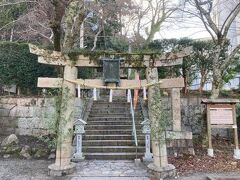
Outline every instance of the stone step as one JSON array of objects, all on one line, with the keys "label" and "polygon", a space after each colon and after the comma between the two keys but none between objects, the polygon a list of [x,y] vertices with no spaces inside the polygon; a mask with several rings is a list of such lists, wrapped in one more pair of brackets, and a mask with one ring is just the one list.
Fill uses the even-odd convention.
[{"label": "stone step", "polygon": [[[86,146],[84,147],[83,148],[83,152],[86,153],[102,153],[106,152],[110,153],[115,152],[136,152],[136,147],[134,146]],[[145,147],[143,146],[138,146],[137,148],[137,152],[139,152],[144,153],[145,151]]]},{"label": "stone step", "polygon": [[[116,122],[116,121],[120,122],[124,121],[128,121],[132,122],[132,118],[131,116],[127,117],[103,117],[100,116],[96,117],[89,117],[87,121],[87,122],[94,121],[112,121]],[[142,123],[143,119],[144,118],[139,117],[135,117],[135,121],[141,121]]]},{"label": "stone step", "polygon": [[[87,120],[87,123],[90,124],[96,122],[131,122],[132,124],[132,118],[116,118],[118,119],[111,118],[107,118],[103,119],[100,117],[98,118],[92,118]],[[136,124],[142,124],[140,123],[144,121],[140,118],[136,118],[135,121]]]},{"label": "stone step", "polygon": [[96,103],[98,104],[93,104],[92,107],[93,109],[97,108],[95,109],[100,108],[104,108],[102,109],[114,107],[121,108],[129,108],[130,110],[130,106],[129,103],[120,103],[122,104],[114,103]]},{"label": "stone step", "polygon": [[[83,147],[88,146],[134,146],[134,141],[132,140],[83,140]],[[143,146],[145,145],[145,141],[138,140],[138,144],[139,146]]]},{"label": "stone step", "polygon": [[[85,128],[86,132],[83,138],[83,151],[86,158],[87,159],[111,160],[118,159],[131,159],[131,160],[136,158],[136,149],[132,134],[132,117],[130,111],[130,103],[128,103],[126,97],[122,98],[116,97],[113,98],[113,102],[109,103],[109,96],[102,97],[101,95],[101,99],[97,101],[94,101],[87,120],[87,124]],[[142,131],[142,126],[140,123],[143,121],[141,109],[139,104],[139,102],[135,111],[135,118],[136,126],[138,137],[138,142],[139,146],[137,150],[138,156],[142,157],[144,153],[145,149],[145,137]],[[74,144],[77,142],[74,140]]]},{"label": "stone step", "polygon": [[[125,135],[119,134],[121,135],[85,135],[83,139],[86,140],[133,140],[133,136],[131,135]],[[146,137],[142,135],[138,135],[137,138],[139,140],[144,140],[145,138]]]},{"label": "stone step", "polygon": [[[87,121],[87,122],[92,121],[132,121],[132,118],[130,117],[89,117]],[[143,121],[143,119],[139,117],[137,117],[136,116],[135,121]]]},{"label": "stone step", "polygon": [[[131,124],[132,124],[132,120],[131,118],[120,120],[112,118],[108,119],[97,119],[91,120],[93,119],[88,120],[87,123],[88,125],[92,124],[91,125],[95,123],[99,123],[98,124],[106,122],[107,123],[112,123],[116,125],[119,125],[116,123],[119,123],[124,122],[122,123],[129,122]],[[137,125],[141,125],[142,121],[142,120],[138,118],[139,119],[135,119],[135,124]]]},{"label": "stone step", "polygon": [[[119,134],[117,135],[121,134],[125,134],[130,135],[132,134],[132,129],[127,129],[119,130],[115,129],[117,130],[87,130],[85,134],[88,135],[93,135],[91,134],[99,135],[97,134],[101,135],[105,135],[110,134],[108,135]],[[142,130],[137,130],[137,134],[142,134]]]},{"label": "stone step", "polygon": [[133,153],[123,152],[121,153],[84,153],[85,158],[89,160],[104,160],[102,159],[107,160],[132,160],[138,158],[142,158],[144,155],[144,153]]},{"label": "stone step", "polygon": [[96,114],[101,113],[99,114],[104,114],[119,113],[119,114],[122,113],[120,114],[125,113],[130,113],[130,109],[126,108],[127,109],[123,108],[119,108],[113,109],[108,108],[106,109],[91,109],[91,112],[90,113]]},{"label": "stone step", "polygon": [[[124,113],[112,114],[108,113],[110,114],[102,113],[103,114],[99,113],[97,113],[89,115],[88,119],[89,118],[96,117],[102,118],[104,117],[109,118],[107,117],[112,118],[132,118],[132,115],[129,113]],[[134,114],[134,117],[137,118],[142,118],[142,115],[138,114]]]},{"label": "stone step", "polygon": [[120,117],[131,117],[131,114],[129,113],[95,113],[97,114],[90,113],[89,118],[94,117],[113,117],[111,118]]},{"label": "stone step", "polygon": [[132,121],[128,120],[130,121],[88,121],[88,125],[132,125]]},{"label": "stone step", "polygon": [[[100,129],[104,130],[119,129],[117,130],[124,129],[131,129],[132,127],[132,125],[90,125],[92,126],[88,125],[84,128],[87,130],[95,130],[93,129],[97,130],[101,130]],[[141,126],[141,125],[136,125],[137,130],[139,128],[140,130]]]},{"label": "stone step", "polygon": [[99,99],[96,101],[93,102],[96,103],[127,103],[127,98],[121,99],[113,98],[112,102],[109,102],[109,97],[105,99]]},{"label": "stone step", "polygon": [[[116,112],[125,110],[123,111],[130,111],[130,106],[126,107],[127,106],[122,107],[118,107],[112,106],[108,108],[100,107],[102,108],[92,107],[91,110],[92,112],[97,111],[103,111],[103,112],[107,111],[111,111]],[[135,112],[141,112],[141,108],[137,108],[136,107]]]}]

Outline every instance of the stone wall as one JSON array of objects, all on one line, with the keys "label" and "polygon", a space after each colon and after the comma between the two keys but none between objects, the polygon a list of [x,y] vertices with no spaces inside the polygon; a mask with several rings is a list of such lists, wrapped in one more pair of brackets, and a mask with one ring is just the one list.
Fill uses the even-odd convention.
[{"label": "stone wall", "polygon": [[[193,135],[200,135],[202,131],[203,123],[206,121],[203,121],[204,117],[204,105],[201,104],[201,98],[199,97],[181,97],[181,112],[182,126],[182,130],[184,131],[188,131],[193,132]],[[171,98],[169,97],[163,97],[162,100],[163,108],[165,111],[165,116],[171,120]],[[172,128],[171,126],[169,130],[173,129]]]},{"label": "stone wall", "polygon": [[[201,104],[201,97],[181,97],[181,110],[182,130],[192,132],[193,136],[197,136],[202,135],[207,132],[206,127],[206,118],[205,105]],[[163,97],[162,101],[163,103],[163,108],[169,119],[171,119],[171,101],[170,97]],[[228,129],[212,129],[212,135],[216,136],[217,134],[223,137],[232,137],[232,136],[230,132],[232,131]],[[172,130],[171,126],[169,130]]]},{"label": "stone wall", "polygon": [[[47,134],[53,129],[53,125],[56,119],[56,115],[55,100],[54,98],[14,98],[0,97],[0,135],[8,135],[13,133],[19,135],[30,135],[37,136]],[[82,111],[85,105],[86,105],[86,101],[81,100],[76,98],[74,113],[76,119],[82,116]]]},{"label": "stone wall", "polygon": [[[32,135],[36,136],[48,133],[49,129],[54,122],[55,118],[55,102],[54,98],[12,98],[2,97],[0,100],[0,135],[8,135],[14,133],[21,135]],[[205,108],[204,105],[201,105],[201,97],[182,97],[181,100],[182,127],[182,130],[187,131],[193,132],[193,135],[201,135],[203,125],[206,121],[203,113]],[[74,113],[76,119],[81,116],[83,107],[85,107],[86,103],[85,101],[76,98],[75,108]],[[166,113],[167,118],[171,119],[171,101],[169,97],[165,97],[162,99],[163,103],[163,107]],[[219,133],[224,136],[227,136],[227,130],[214,130],[213,133]]]}]

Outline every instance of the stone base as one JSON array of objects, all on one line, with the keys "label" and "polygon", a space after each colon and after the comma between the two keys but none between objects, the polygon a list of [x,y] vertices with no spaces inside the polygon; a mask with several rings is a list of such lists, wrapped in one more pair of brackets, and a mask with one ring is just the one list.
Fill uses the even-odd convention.
[{"label": "stone base", "polygon": [[167,145],[168,155],[171,156],[173,155],[176,156],[183,154],[195,155],[194,149],[193,147],[192,132],[182,131],[167,131]]},{"label": "stone base", "polygon": [[214,157],[214,153],[213,149],[208,149],[208,156],[213,157]]},{"label": "stone base", "polygon": [[148,171],[150,175],[150,179],[153,180],[157,180],[162,179],[171,178],[175,177],[176,173],[175,165],[174,167],[172,164],[168,164],[167,166],[163,167],[156,167],[154,163],[152,163],[148,165]]},{"label": "stone base", "polygon": [[75,163],[71,163],[67,166],[63,166],[63,167],[58,166],[55,164],[49,165],[48,168],[49,169],[48,174],[49,176],[53,176],[57,177],[64,176],[71,174],[75,171],[76,167]]},{"label": "stone base", "polygon": [[85,158],[82,153],[78,154],[76,153],[72,156],[74,157],[70,160],[73,162],[80,162],[84,160],[85,160]]},{"label": "stone base", "polygon": [[153,162],[153,154],[152,153],[148,154],[150,153],[145,153],[144,157],[143,158],[143,162],[147,162],[148,163]]},{"label": "stone base", "polygon": [[143,162],[153,162],[153,157],[143,157]]},{"label": "stone base", "polygon": [[236,159],[240,159],[240,150],[238,149],[234,149],[234,158]]}]

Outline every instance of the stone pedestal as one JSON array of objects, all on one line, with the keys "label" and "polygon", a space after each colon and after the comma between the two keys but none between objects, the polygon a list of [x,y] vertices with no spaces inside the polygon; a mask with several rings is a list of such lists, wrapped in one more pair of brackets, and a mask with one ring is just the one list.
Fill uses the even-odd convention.
[{"label": "stone pedestal", "polygon": [[144,162],[149,162],[153,161],[153,155],[150,150],[151,150],[151,135],[150,137],[151,131],[150,123],[149,119],[144,120],[141,124],[143,125],[142,130],[142,131],[145,135],[145,153],[143,159]]},{"label": "stone pedestal", "polygon": [[57,176],[55,177],[65,176],[71,174],[75,171],[76,167],[75,163],[69,163],[68,165],[64,166],[58,166],[55,164],[49,165],[48,168],[49,169],[48,174],[50,176]]},{"label": "stone pedestal", "polygon": [[148,165],[148,171],[150,175],[150,179],[153,180],[157,180],[169,178],[173,178],[176,174],[176,170],[174,165],[169,164],[163,167],[158,167],[153,163],[152,163]]}]

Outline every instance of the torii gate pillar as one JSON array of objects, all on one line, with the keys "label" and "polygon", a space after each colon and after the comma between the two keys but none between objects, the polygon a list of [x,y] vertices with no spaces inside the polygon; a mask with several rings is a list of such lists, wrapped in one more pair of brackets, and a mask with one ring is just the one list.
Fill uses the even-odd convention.
[{"label": "torii gate pillar", "polygon": [[[62,100],[60,114],[60,118],[58,130],[56,158],[55,164],[53,164],[48,167],[49,169],[49,175],[54,176],[61,176],[73,173],[75,169],[75,164],[71,162],[72,152],[72,146],[73,128],[73,124],[74,120],[73,113],[75,102],[76,91],[75,88],[75,84],[68,82],[64,80],[63,82],[62,91]],[[76,67],[74,66],[66,65],[64,68],[64,79],[69,79],[76,80],[77,78],[78,71]],[[69,64],[71,64],[70,61]]]},{"label": "torii gate pillar", "polygon": [[[153,160],[154,162],[148,165],[149,170],[152,177],[152,179],[164,179],[166,178],[175,176],[175,168],[172,164],[168,164],[167,152],[167,148],[165,139],[165,135],[161,135],[161,140],[157,138],[152,137],[151,140],[152,144]],[[154,133],[154,132],[153,128],[157,128],[158,123],[157,123],[155,118],[153,115],[154,112],[151,111],[152,102],[153,98],[155,98],[154,94],[161,89],[157,88],[159,87],[153,86],[148,88],[148,102],[149,116],[151,124],[151,132]],[[157,68],[152,68],[148,67],[146,71],[146,74],[148,83],[157,82],[158,82],[158,72]]]},{"label": "torii gate pillar", "polygon": [[181,103],[180,92],[181,88],[172,88],[171,91],[171,102],[172,110],[173,126],[173,131],[181,131]]}]

